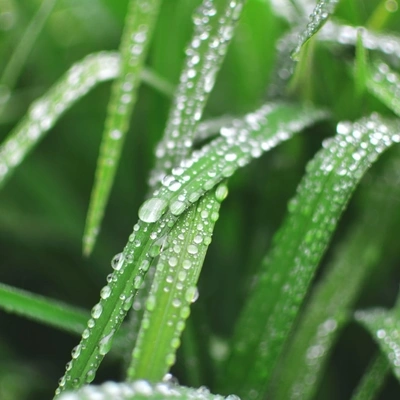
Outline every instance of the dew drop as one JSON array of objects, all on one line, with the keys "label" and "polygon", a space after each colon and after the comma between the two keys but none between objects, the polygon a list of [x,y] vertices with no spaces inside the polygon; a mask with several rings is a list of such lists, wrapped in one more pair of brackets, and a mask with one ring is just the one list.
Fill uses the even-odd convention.
[{"label": "dew drop", "polygon": [[143,203],[139,210],[139,218],[144,222],[149,223],[153,223],[159,220],[166,210],[168,206],[168,204],[166,200],[154,197],[147,200]]},{"label": "dew drop", "polygon": [[94,319],[98,319],[101,316],[103,309],[101,305],[101,304],[98,303],[92,308],[91,315]]},{"label": "dew drop", "polygon": [[190,303],[191,303],[195,302],[198,298],[199,297],[199,293],[197,287],[193,286],[188,288],[185,294],[185,300]]},{"label": "dew drop", "polygon": [[189,245],[187,248],[188,253],[194,255],[198,253],[198,247],[195,245]]}]

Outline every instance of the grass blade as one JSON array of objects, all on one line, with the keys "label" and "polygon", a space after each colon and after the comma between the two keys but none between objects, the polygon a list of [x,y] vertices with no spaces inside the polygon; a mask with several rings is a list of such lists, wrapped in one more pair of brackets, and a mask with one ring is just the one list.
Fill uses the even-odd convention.
[{"label": "grass blade", "polygon": [[294,58],[297,62],[300,58],[300,52],[305,43],[313,36],[318,32],[325,23],[329,17],[333,13],[338,2],[338,0],[319,0],[310,17],[309,22],[304,32],[300,36],[297,45],[292,54],[293,60]]},{"label": "grass blade", "polygon": [[235,24],[239,17],[245,0],[235,1],[223,0],[215,3],[204,1],[193,17],[195,28],[194,35],[191,42],[186,50],[187,58],[174,99],[163,138],[157,146],[156,155],[156,164],[150,176],[150,186],[155,187],[173,167],[186,156],[191,148],[198,123],[201,118],[208,95],[213,88],[217,74],[224,58],[234,30]]},{"label": "grass blade", "polygon": [[120,400],[163,400],[167,398],[173,400],[238,400],[238,396],[232,395],[226,397],[218,395],[211,394],[208,389],[202,387],[198,389],[194,389],[162,382],[162,383],[151,384],[144,380],[138,380],[131,383],[123,383],[107,382],[99,386],[90,385],[86,386],[75,392],[67,393],[60,396],[60,400],[92,400],[96,399],[109,400],[113,400],[117,398]]},{"label": "grass blade", "polygon": [[[185,326],[185,322],[190,314],[190,305],[198,297],[196,286],[208,247],[211,242],[211,237],[218,214],[220,202],[227,192],[226,186],[219,186],[216,193],[212,191],[206,194],[197,204],[190,208],[182,218],[176,224],[166,240],[167,249],[161,253],[152,287],[147,301],[146,308],[138,338],[133,354],[132,361],[128,371],[128,376],[131,380],[145,378],[153,382],[159,381],[168,371],[175,361],[175,353],[180,344],[180,336]],[[216,195],[223,192],[223,196]]]},{"label": "grass blade", "polygon": [[386,358],[383,354],[378,354],[372,361],[370,365],[365,373],[350,400],[372,400],[376,398],[379,392],[384,384],[390,369],[388,362]]},{"label": "grass blade", "polygon": [[95,181],[92,191],[83,238],[83,252],[86,256],[90,255],[96,240],[109,196],[112,187],[123,145],[125,135],[127,131],[135,102],[141,74],[151,39],[154,25],[157,17],[160,5],[160,0],[131,0],[130,2],[120,48],[121,60],[120,75],[113,85],[108,110],[95,177]]},{"label": "grass blade", "polygon": [[400,78],[385,62],[377,61],[371,64],[366,77],[366,85],[369,91],[373,94],[380,100],[390,109],[400,117]]},{"label": "grass blade", "polygon": [[[320,282],[312,293],[288,347],[285,351],[285,357],[280,369],[279,381],[286,385],[276,385],[274,392],[274,398],[281,400],[289,398],[305,400],[314,398],[323,371],[328,362],[331,350],[350,317],[350,313],[366,280],[372,271],[397,244],[389,240],[391,232],[395,231],[399,223],[398,204],[397,200],[400,195],[400,189],[397,184],[399,176],[400,164],[400,157],[392,157],[385,168],[364,191],[362,197],[365,201],[359,220],[352,226],[344,237]],[[375,210],[381,210],[378,216]],[[369,232],[374,232],[373,238]]]},{"label": "grass blade", "polygon": [[[214,193],[204,195],[198,204],[187,211],[173,228],[165,241],[171,245],[159,258],[153,285],[148,297],[146,309],[128,372],[128,379],[147,378],[154,382],[161,380],[175,361],[175,353],[180,344],[180,337],[190,312],[190,305],[211,237],[215,221],[214,216],[218,215],[219,203],[215,198]],[[159,185],[159,179],[190,153],[195,134],[197,139],[199,135],[196,129],[208,97],[213,87],[216,75],[221,65],[232,37],[236,22],[239,18],[244,1],[233,2],[224,0],[216,5],[205,0],[195,13],[193,18],[195,25],[194,34],[186,52],[187,56],[175,97],[176,101],[173,103],[163,138],[158,145],[158,155],[163,148],[163,154],[151,174],[151,185]],[[183,101],[194,97],[195,101]],[[179,255],[174,251],[180,249]],[[201,230],[193,228],[201,226]]]},{"label": "grass blade", "polygon": [[86,57],[81,61],[72,66],[70,70],[43,96],[34,102],[30,108],[28,115],[14,128],[5,140],[0,147],[0,187],[4,184],[6,179],[10,176],[14,169],[23,161],[26,156],[40,140],[46,132],[51,129],[63,113],[67,110],[96,85],[101,82],[115,78],[117,76],[119,67],[119,57],[114,53],[102,53],[90,55]]},{"label": "grass blade", "polygon": [[326,113],[308,108],[285,105],[267,105],[239,120],[235,120],[232,126],[223,130],[223,135],[193,154],[191,158],[183,161],[164,182],[164,186],[154,192],[152,197],[144,202],[139,211],[139,222],[134,226],[134,230],[122,254],[117,255],[112,264],[114,271],[108,278],[108,284],[102,289],[100,302],[94,306],[91,318],[79,344],[73,352],[73,359],[68,365],[68,369],[60,382],[56,395],[65,390],[79,387],[93,380],[97,369],[104,356],[110,349],[113,337],[120,326],[126,314],[131,307],[137,290],[141,287],[148,265],[161,246],[160,239],[167,235],[181,214],[211,188],[260,155],[316,121],[326,117]]},{"label": "grass blade", "polygon": [[396,378],[400,381],[400,304],[398,301],[394,308],[390,310],[380,308],[364,311],[357,311],[355,314],[355,319],[370,333],[388,362],[390,367]]},{"label": "grass blade", "polygon": [[355,123],[339,123],[337,130],[338,134],[335,138],[324,141],[323,148],[308,165],[306,176],[299,186],[296,197],[289,203],[289,213],[282,227],[276,235],[271,252],[264,262],[255,287],[241,315],[232,346],[232,354],[228,363],[224,380],[225,387],[231,387],[233,381],[239,394],[251,399],[264,398],[270,378],[292,327],[311,280],[339,219],[357,183],[378,155],[393,143],[400,141],[400,127],[398,122],[385,121],[376,115],[372,116]]},{"label": "grass blade", "polygon": [[0,283],[0,307],[8,312],[17,314],[25,317],[71,333],[80,335],[86,326],[89,313],[85,311],[58,301],[35,294]]}]

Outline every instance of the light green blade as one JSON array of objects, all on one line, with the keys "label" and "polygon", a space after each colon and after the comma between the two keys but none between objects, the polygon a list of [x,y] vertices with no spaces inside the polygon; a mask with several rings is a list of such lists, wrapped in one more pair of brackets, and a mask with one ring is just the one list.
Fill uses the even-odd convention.
[{"label": "light green blade", "polygon": [[128,129],[134,105],[136,101],[140,78],[151,39],[154,26],[159,10],[161,0],[131,0],[121,41],[120,50],[121,60],[120,75],[114,83],[108,107],[108,111],[95,176],[83,238],[83,253],[88,256],[91,252],[95,243],[113,183],[123,146],[125,135]]},{"label": "light green blade", "polygon": [[[377,158],[379,154],[395,142],[400,142],[400,125],[398,121],[387,121],[374,114],[353,124],[349,123],[339,123],[337,129],[338,135],[331,139],[324,141],[323,148],[307,166],[307,174],[299,186],[295,198],[289,202],[289,213],[281,228],[275,236],[271,251],[265,260],[257,277],[257,284],[253,289],[250,297],[242,312],[232,344],[232,354],[227,366],[224,381],[225,388],[230,387],[246,398],[260,399],[265,397],[268,384],[284,345],[292,328],[310,283],[343,211],[355,187],[367,169]],[[333,327],[329,323],[328,330]]]},{"label": "light green blade", "polygon": [[72,66],[70,70],[43,96],[34,102],[30,108],[28,114],[21,121],[11,132],[0,147],[0,187],[4,185],[5,181],[33,148],[54,125],[63,113],[67,110],[99,83],[116,77],[119,69],[119,56],[115,53],[102,52],[97,54],[93,54],[86,57],[81,61]]},{"label": "light green blade", "polygon": [[372,361],[353,394],[350,400],[372,400],[376,399],[385,382],[387,377],[390,370],[390,366],[384,354],[378,354]]}]

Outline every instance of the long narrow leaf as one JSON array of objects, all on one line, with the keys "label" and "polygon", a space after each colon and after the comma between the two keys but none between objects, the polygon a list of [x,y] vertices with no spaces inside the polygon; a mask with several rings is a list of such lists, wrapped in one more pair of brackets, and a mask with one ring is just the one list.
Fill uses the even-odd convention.
[{"label": "long narrow leaf", "polygon": [[[397,200],[400,195],[400,188],[397,183],[399,178],[400,157],[391,158],[385,167],[362,193],[365,204],[360,213],[358,220],[351,226],[338,247],[321,280],[311,295],[288,347],[285,352],[285,359],[281,366],[279,381],[285,382],[285,385],[276,385],[274,396],[277,400],[283,400],[288,398],[305,400],[314,398],[321,376],[328,361],[332,348],[349,319],[352,308],[365,281],[373,270],[398,245],[389,240],[390,236],[397,228],[400,223]],[[375,210],[380,210],[378,215]]]},{"label": "long narrow leaf", "polygon": [[67,110],[96,85],[101,82],[115,78],[117,76],[119,68],[119,57],[114,53],[101,53],[90,55],[74,65],[46,94],[32,104],[27,116],[15,127],[0,147],[0,187],[4,184],[5,180],[9,177],[13,170],[23,161],[25,157],[40,140],[46,132],[51,129],[63,113]]},{"label": "long narrow leaf", "polygon": [[218,183],[234,173],[237,169],[246,165],[253,159],[311,124],[325,117],[325,112],[301,107],[282,105],[268,106],[263,107],[254,113],[249,114],[241,120],[235,120],[232,126],[222,131],[223,135],[193,154],[191,158],[183,161],[164,182],[169,184],[153,192],[152,197],[143,204],[139,211],[139,220],[122,254],[117,256],[113,262],[114,272],[109,276],[107,285],[102,289],[100,302],[92,309],[92,317],[88,322],[88,327],[83,333],[81,342],[73,352],[73,359],[60,383],[57,394],[64,390],[80,386],[93,380],[97,369],[104,356],[110,349],[113,337],[133,302],[137,289],[141,287],[148,264],[161,245],[160,241],[170,230],[179,216],[205,193]]},{"label": "long narrow leaf", "polygon": [[80,335],[86,326],[88,317],[88,313],[85,311],[58,301],[34,294],[0,283],[0,308],[5,309],[7,312],[14,313],[68,332]]},{"label": "long narrow leaf", "polygon": [[201,118],[208,95],[214,87],[216,77],[226,53],[230,41],[233,35],[235,23],[239,17],[245,0],[236,1],[222,0],[218,2],[204,1],[193,17],[195,29],[194,35],[190,44],[186,50],[187,58],[174,99],[174,103],[172,107],[164,135],[156,150],[156,164],[150,177],[150,186],[153,187],[160,182],[176,163],[185,158],[192,145],[197,125]]},{"label": "long narrow leaf", "polygon": [[120,48],[121,60],[120,75],[113,85],[104,132],[95,177],[95,181],[91,196],[83,240],[83,253],[89,256],[95,243],[115,176],[123,145],[125,135],[128,129],[131,116],[136,99],[141,74],[149,45],[151,40],[154,24],[158,14],[161,0],[131,0],[128,11]]},{"label": "long narrow leaf", "polygon": [[315,271],[343,211],[357,183],[378,155],[393,143],[400,141],[400,126],[398,122],[386,121],[376,115],[372,116],[355,123],[339,123],[337,130],[338,134],[335,138],[324,141],[323,148],[309,164],[307,168],[307,174],[300,185],[296,196],[289,204],[289,213],[282,227],[276,235],[271,252],[264,262],[251,296],[242,313],[237,328],[232,347],[232,355],[228,363],[224,381],[226,386],[234,384],[234,388],[246,398],[264,398],[270,378],[292,327]]},{"label": "long narrow leaf", "polygon": [[385,382],[387,377],[390,370],[389,364],[384,354],[378,354],[373,360],[365,373],[350,400],[374,400],[378,394]]}]

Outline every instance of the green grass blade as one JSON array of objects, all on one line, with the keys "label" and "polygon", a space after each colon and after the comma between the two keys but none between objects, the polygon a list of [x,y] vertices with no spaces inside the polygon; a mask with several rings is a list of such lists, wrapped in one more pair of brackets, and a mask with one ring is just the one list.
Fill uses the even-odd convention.
[{"label": "green grass blade", "polygon": [[0,187],[31,150],[54,125],[63,113],[67,110],[92,89],[96,85],[101,82],[117,77],[119,66],[119,59],[117,54],[103,52],[96,54],[90,55],[86,57],[81,61],[72,66],[70,70],[43,96],[33,103],[28,113],[14,129],[0,146]]},{"label": "green grass blade", "polygon": [[394,375],[400,382],[400,303],[398,302],[393,309],[389,310],[379,308],[363,311],[357,311],[355,314],[355,318],[372,336],[378,345],[381,352],[385,356]]},{"label": "green grass blade", "polygon": [[120,48],[121,60],[120,75],[113,84],[103,136],[95,176],[95,180],[91,196],[83,238],[83,252],[86,256],[90,255],[96,240],[113,183],[126,134],[136,99],[141,74],[151,39],[154,25],[156,20],[161,2],[157,0],[131,0],[130,2]]},{"label": "green grass blade", "polygon": [[175,165],[186,157],[193,144],[194,137],[198,123],[201,118],[209,94],[213,88],[217,74],[223,61],[234,30],[235,24],[239,17],[245,0],[236,1],[222,0],[217,2],[204,1],[194,15],[193,19],[195,27],[191,42],[186,50],[187,57],[175,95],[173,105],[171,109],[164,135],[157,147],[156,154],[156,164],[150,176],[150,186],[154,188]]},{"label": "green grass blade", "polygon": [[300,57],[300,53],[302,48],[307,41],[318,32],[325,23],[329,17],[333,13],[338,2],[338,0],[319,0],[315,8],[310,16],[309,22],[304,32],[300,36],[297,45],[292,54],[293,59],[298,61]]},{"label": "green grass blade", "polygon": [[[288,398],[305,400],[314,398],[323,371],[328,362],[332,348],[349,319],[350,313],[356,301],[366,279],[390,251],[394,244],[389,240],[391,232],[395,231],[399,223],[398,206],[397,200],[400,195],[400,189],[397,183],[400,169],[400,157],[393,157],[378,176],[366,187],[362,193],[365,205],[362,210],[358,220],[349,229],[335,253],[322,278],[311,295],[288,347],[285,352],[285,357],[280,369],[279,381],[285,382],[285,385],[275,385],[274,398],[278,400],[283,400]],[[375,210],[381,210],[378,216]],[[370,232],[374,232],[374,236],[370,236]]]},{"label": "green grass blade", "polygon": [[59,397],[60,400],[93,400],[97,399],[108,400],[114,400],[118,398],[118,400],[164,400],[167,398],[173,400],[240,400],[236,395],[223,396],[211,394],[208,389],[203,387],[196,389],[170,384],[165,382],[152,384],[144,380],[138,380],[131,383],[125,383],[107,382],[99,386],[90,385],[86,386],[75,392],[66,393]]},{"label": "green grass blade", "polygon": [[17,314],[25,317],[65,331],[76,334],[81,334],[85,327],[89,313],[80,309],[55,300],[46,298],[42,296],[35,294],[0,283],[0,307],[8,312]]},{"label": "green grass blade", "polygon": [[34,45],[55,5],[58,0],[44,0],[19,41],[0,78],[0,115],[3,111],[3,108],[8,100],[12,90],[17,82],[19,76]]},{"label": "green grass blade", "polygon": [[208,192],[198,203],[189,209],[183,217],[179,219],[166,240],[167,249],[161,253],[152,287],[147,301],[146,308],[138,338],[133,354],[132,361],[128,371],[128,376],[131,380],[145,378],[153,382],[159,381],[168,371],[175,361],[175,353],[180,344],[180,337],[190,313],[190,305],[197,297],[197,283],[208,247],[211,242],[211,237],[215,223],[218,217],[220,202],[224,196],[216,196],[221,193],[226,196],[227,190],[225,186],[218,186],[217,191]]},{"label": "green grass blade", "polygon": [[241,315],[232,345],[232,354],[227,366],[224,384],[248,398],[264,398],[269,381],[308,289],[311,280],[339,219],[357,183],[378,155],[393,143],[400,140],[398,123],[384,120],[375,115],[355,123],[340,123],[337,129],[338,135],[331,139],[324,141],[323,148],[308,165],[307,174],[299,186],[296,197],[289,203],[289,213],[282,227],[276,235],[271,252],[264,262],[255,287]]},{"label": "green grass blade", "polygon": [[374,400],[378,396],[379,392],[384,384],[390,370],[389,364],[384,354],[378,354],[372,361],[370,365],[365,373],[362,378],[350,400]]},{"label": "green grass blade", "polygon": [[385,63],[380,61],[376,61],[371,64],[366,77],[366,85],[369,91],[373,94],[380,100],[390,109],[400,117],[400,76],[395,72]]},{"label": "green grass blade", "polygon": [[136,292],[141,286],[148,269],[148,265],[161,249],[162,240],[169,232],[181,214],[211,188],[266,151],[317,121],[326,117],[326,113],[315,109],[286,105],[267,105],[239,120],[235,120],[232,126],[221,131],[223,135],[194,153],[191,158],[183,161],[164,182],[164,186],[154,192],[152,197],[144,202],[139,211],[139,222],[134,226],[134,230],[122,254],[117,256],[113,263],[114,272],[108,276],[108,284],[102,289],[100,302],[93,309],[91,318],[79,344],[73,353],[73,360],[68,364],[68,368],[56,392],[57,395],[66,390],[79,387],[93,380],[97,369],[104,356],[110,349],[113,336],[119,328],[126,314],[132,305]]},{"label": "green grass blade", "polygon": [[355,89],[358,96],[360,97],[364,94],[366,87],[366,83],[368,71],[368,66],[367,53],[363,43],[362,31],[360,30],[357,36],[356,51],[355,74]]}]

